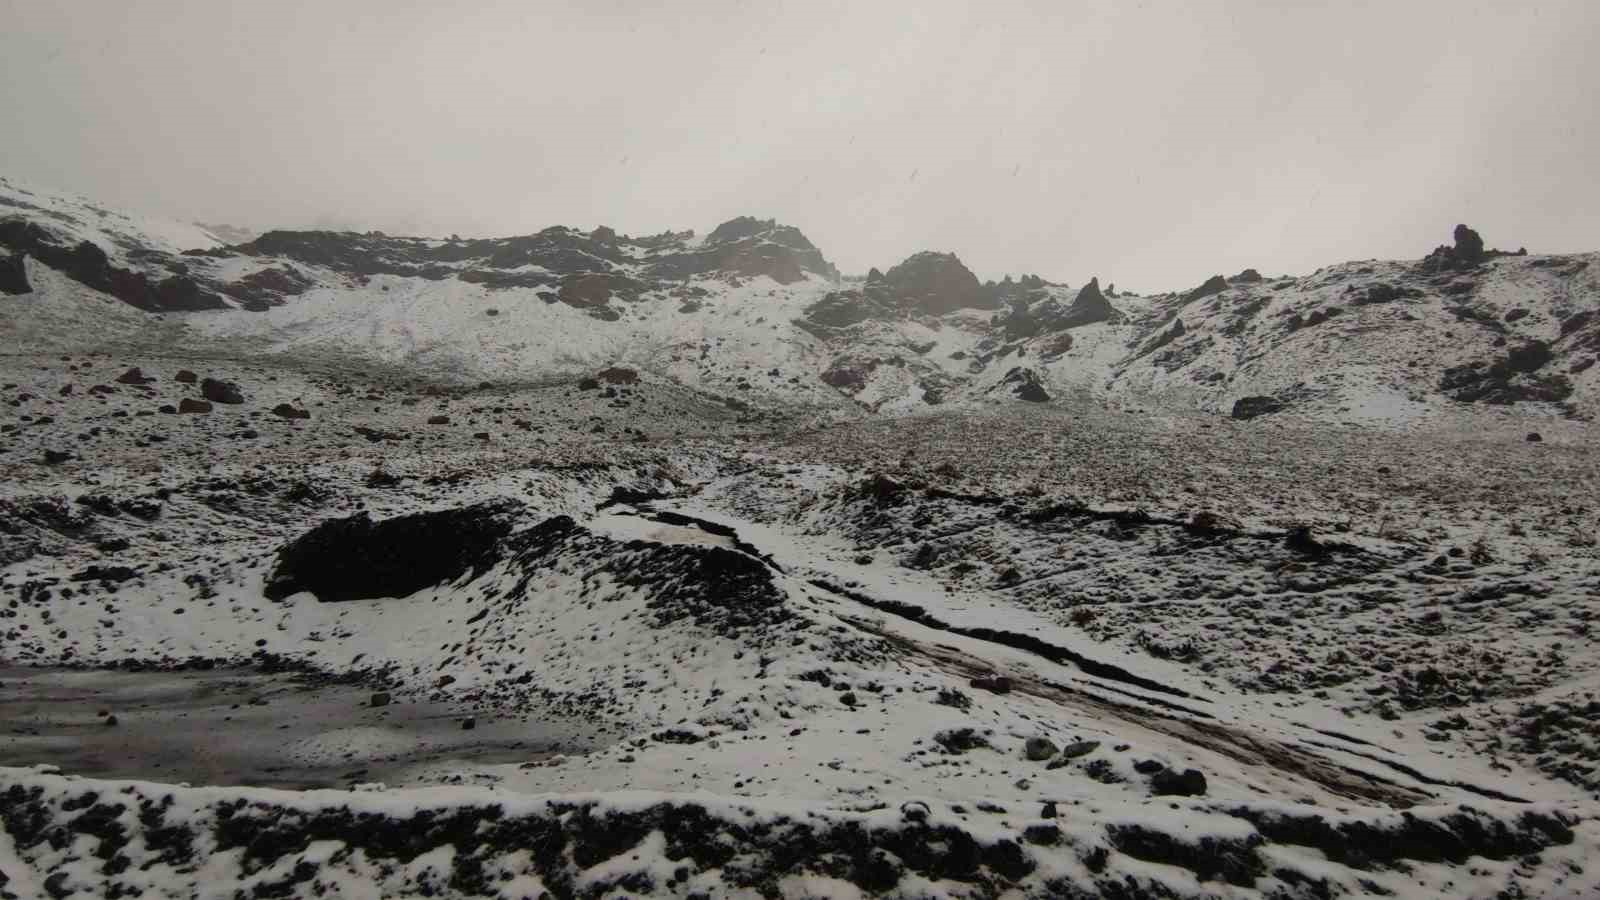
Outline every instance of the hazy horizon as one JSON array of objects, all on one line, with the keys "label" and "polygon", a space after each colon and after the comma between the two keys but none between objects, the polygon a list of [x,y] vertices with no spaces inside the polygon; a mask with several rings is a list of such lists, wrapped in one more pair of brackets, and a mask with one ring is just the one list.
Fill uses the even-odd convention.
[{"label": "hazy horizon", "polygon": [[1600,72],[1589,46],[1600,29],[1600,6],[1571,2],[1520,9],[1461,2],[1285,10],[1265,4],[1013,6],[978,11],[960,5],[872,6],[699,4],[689,8],[481,3],[464,10],[410,4],[202,3],[50,4],[9,0],[0,113],[14,128],[0,155],[0,173],[140,212],[249,227],[344,227],[430,235],[503,236],[560,224],[641,234],[711,226],[742,214],[795,224],[847,274],[888,267],[920,249],[954,252],[983,279],[1030,273],[1078,285],[1092,276],[1142,292],[1176,289],[1251,266],[1269,274],[1302,273],[1345,259],[1420,257],[1466,221],[1492,246],[1541,252],[1591,251],[1600,227],[1600,194],[1585,151],[1600,139],[1600,113],[1586,93]]}]

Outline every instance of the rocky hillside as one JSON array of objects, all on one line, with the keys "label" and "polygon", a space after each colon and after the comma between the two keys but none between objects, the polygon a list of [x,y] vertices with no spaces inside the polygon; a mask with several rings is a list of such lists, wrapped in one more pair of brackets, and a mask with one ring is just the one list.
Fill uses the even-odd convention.
[{"label": "rocky hillside", "polygon": [[1250,418],[1286,414],[1373,424],[1401,424],[1487,411],[1501,418],[1591,417],[1600,398],[1600,273],[1595,254],[1556,256],[1490,250],[1469,227],[1421,260],[1338,263],[1304,276],[1219,275],[1190,290],[1147,296],[1120,294],[1094,277],[1076,288],[1029,275],[984,283],[952,253],[923,252],[849,282],[799,230],[766,219],[734,218],[701,237],[689,230],[635,238],[608,228],[551,227],[532,235],[494,239],[392,237],[378,233],[274,231],[229,247],[203,229],[135,219],[0,180],[0,290],[15,298],[0,308],[0,334],[37,345],[68,341],[107,317],[102,302],[110,297],[146,314],[120,317],[103,338],[135,343],[173,343],[232,354],[320,353],[406,367],[440,380],[516,382],[572,377],[615,363],[740,402],[809,406],[841,413],[914,412],[949,405],[1055,401],[1074,395]]}]

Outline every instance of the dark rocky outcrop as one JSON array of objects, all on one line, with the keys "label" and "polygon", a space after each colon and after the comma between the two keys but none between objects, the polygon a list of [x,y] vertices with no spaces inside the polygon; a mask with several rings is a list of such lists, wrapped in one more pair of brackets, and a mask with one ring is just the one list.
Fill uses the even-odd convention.
[{"label": "dark rocky outcrop", "polygon": [[884,298],[895,307],[932,315],[941,315],[961,309],[998,309],[998,303],[986,293],[975,275],[953,254],[923,251],[915,254],[887,271],[880,282],[884,290]]},{"label": "dark rocky outcrop", "polygon": [[1044,387],[1037,372],[1032,369],[1023,367],[1015,367],[1007,372],[998,386],[1009,388],[1011,393],[1018,399],[1029,402],[1048,402],[1052,399]]},{"label": "dark rocky outcrop", "polygon": [[1263,277],[1255,268],[1246,268],[1238,274],[1227,280],[1231,284],[1253,284],[1263,281]]},{"label": "dark rocky outcrop", "polygon": [[1209,296],[1220,293],[1228,288],[1228,281],[1223,275],[1214,275],[1206,280],[1203,284],[1186,293],[1183,299],[1187,303]]},{"label": "dark rocky outcrop", "polygon": [[846,328],[866,321],[892,319],[898,314],[896,310],[878,299],[881,291],[842,290],[828,293],[820,300],[807,308],[802,319],[796,320],[797,325],[815,333],[822,329]]},{"label": "dark rocky outcrop", "polygon": [[228,304],[219,296],[203,288],[189,276],[176,274],[164,277],[123,268],[112,264],[106,252],[96,244],[86,241],[70,246],[62,245],[53,233],[35,223],[19,219],[0,220],[0,248],[8,249],[13,257],[26,255],[80,283],[146,311],[186,311],[227,308]]},{"label": "dark rocky outcrop", "polygon": [[279,599],[307,590],[323,602],[406,596],[430,586],[452,582],[471,570],[475,578],[500,558],[501,541],[510,533],[514,516],[521,508],[519,503],[504,501],[479,504],[462,508],[412,514],[374,522],[366,512],[325,522],[280,549],[264,592],[269,599]]},{"label": "dark rocky outcrop", "polygon": [[1525,248],[1513,253],[1496,249],[1486,249],[1482,238],[1475,230],[1464,224],[1458,224],[1453,231],[1453,245],[1439,245],[1422,261],[1421,267],[1424,272],[1447,273],[1453,270],[1466,270],[1471,269],[1488,260],[1496,257],[1526,255]]},{"label": "dark rocky outcrop", "polygon": [[700,247],[664,256],[650,265],[648,272],[653,277],[675,279],[714,273],[745,277],[767,276],[782,284],[799,282],[810,274],[833,280],[838,278],[838,271],[798,229],[773,221],[744,216],[723,223],[711,232]]},{"label": "dark rocky outcrop", "polygon": [[1573,388],[1569,379],[1562,374],[1544,375],[1538,372],[1554,360],[1554,353],[1545,341],[1532,341],[1517,346],[1498,359],[1487,362],[1469,363],[1447,369],[1440,382],[1440,390],[1456,401],[1506,405],[1518,402],[1562,402],[1572,394]]},{"label": "dark rocky outcrop", "polygon": [[1248,420],[1261,416],[1279,412],[1286,408],[1285,404],[1278,399],[1270,396],[1248,396],[1239,398],[1232,407],[1231,418],[1238,420]]},{"label": "dark rocky outcrop", "polygon": [[647,285],[627,276],[601,273],[593,273],[567,277],[563,280],[558,293],[558,299],[569,306],[592,309],[605,307],[613,297],[626,301],[635,301],[643,291],[647,289]]},{"label": "dark rocky outcrop", "polygon": [[232,405],[243,404],[244,398],[236,383],[210,378],[206,378],[201,381],[200,388],[202,397],[211,402]]},{"label": "dark rocky outcrop", "polygon": [[1118,322],[1123,316],[1112,306],[1100,287],[1096,276],[1079,290],[1070,303],[1064,305],[1047,295],[1045,299],[1031,305],[1014,307],[1012,313],[1005,321],[1006,337],[1011,340],[1067,330],[1101,322]]},{"label": "dark rocky outcrop", "polygon": [[32,288],[27,278],[24,253],[12,254],[0,253],[0,294],[11,295],[20,295],[30,293]]},{"label": "dark rocky outcrop", "polygon": [[245,276],[237,281],[219,286],[221,291],[239,301],[243,308],[254,311],[262,311],[282,304],[286,298],[302,294],[314,285],[314,281],[288,266],[277,266],[262,269]]}]

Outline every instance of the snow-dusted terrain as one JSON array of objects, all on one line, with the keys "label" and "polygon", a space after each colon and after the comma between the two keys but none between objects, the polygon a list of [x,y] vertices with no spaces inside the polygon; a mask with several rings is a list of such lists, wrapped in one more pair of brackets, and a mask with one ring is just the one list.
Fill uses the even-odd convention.
[{"label": "snow-dusted terrain", "polygon": [[0,896],[551,896],[1580,897],[1600,894],[1600,674],[1595,413],[1600,283],[1595,257],[1486,252],[1468,230],[1422,261],[1342,263],[1302,277],[1234,276],[1158,297],[1023,278],[982,285],[953,255],[928,253],[847,281],[799,231],[756,218],[644,238],[563,228],[494,241],[275,231],[229,247],[210,230],[125,216],[0,180],[0,620]]}]

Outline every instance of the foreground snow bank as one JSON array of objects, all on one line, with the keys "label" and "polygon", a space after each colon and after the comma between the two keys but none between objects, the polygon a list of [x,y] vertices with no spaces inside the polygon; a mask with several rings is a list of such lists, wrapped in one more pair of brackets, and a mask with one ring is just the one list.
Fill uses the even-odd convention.
[{"label": "foreground snow bank", "polygon": [[1292,806],[1179,804],[1009,808],[909,801],[862,811],[815,809],[763,800],[649,792],[533,796],[471,788],[291,792],[86,780],[37,770],[0,769],[0,897],[173,897],[365,896],[590,897],[625,894],[789,896],[1114,896],[1118,897],[1447,895],[1588,896],[1600,883],[1580,862],[1600,844],[1593,823],[1549,806],[1503,805],[1441,807],[1354,817],[1321,816]]}]

